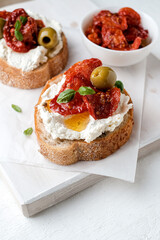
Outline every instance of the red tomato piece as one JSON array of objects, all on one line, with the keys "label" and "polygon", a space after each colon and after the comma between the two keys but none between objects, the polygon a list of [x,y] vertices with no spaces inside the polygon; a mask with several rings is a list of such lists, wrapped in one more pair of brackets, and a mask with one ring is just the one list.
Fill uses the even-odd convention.
[{"label": "red tomato piece", "polygon": [[93,33],[92,33],[87,36],[89,40],[98,45],[101,45],[102,41],[101,36],[100,38],[96,32],[95,32]]},{"label": "red tomato piece", "polygon": [[87,108],[82,98],[79,93],[76,93],[75,97],[74,98],[74,99],[67,103],[60,103],[62,104],[57,103],[57,99],[59,95],[59,94],[57,95],[51,100],[50,105],[50,110],[54,112],[56,112],[60,114],[65,116],[74,114],[81,113],[87,111]]},{"label": "red tomato piece", "polygon": [[132,8],[126,7],[125,8],[121,8],[118,13],[120,16],[125,16],[127,19],[127,24],[130,25],[136,26],[140,25],[140,23],[141,19],[139,14],[134,10]]},{"label": "red tomato piece", "polygon": [[101,17],[102,25],[103,28],[104,24],[106,28],[117,28],[123,30],[127,29],[128,25],[127,26],[127,21],[125,16],[118,16],[118,14],[112,14],[112,16],[111,17],[107,17],[103,16]]},{"label": "red tomato piece", "polygon": [[125,32],[124,30],[124,34],[128,42],[131,42],[135,40],[137,36],[138,37],[142,37],[140,38],[145,39],[148,37],[148,30],[144,30],[142,27],[138,26],[134,27],[136,26],[133,26],[129,27]]},{"label": "red tomato piece", "polygon": [[126,39],[123,33],[120,29],[111,28],[109,29],[105,27],[105,24],[102,28],[102,38],[103,42],[102,46],[105,47],[116,50],[124,50],[127,46],[128,48],[128,44]]},{"label": "red tomato piece", "polygon": [[[93,70],[97,67],[102,65],[102,63],[99,59],[95,58],[90,58],[92,59],[87,59],[83,61],[77,63],[72,66],[64,73],[66,77],[66,82],[65,80],[66,86],[69,83],[73,82],[73,83],[75,82],[74,78],[79,78],[79,75],[83,83],[85,80],[85,84],[88,82],[89,85],[90,87],[90,76]],[[88,85],[86,85],[84,86],[87,86],[88,86]],[[74,88],[74,85],[73,86]]]},{"label": "red tomato piece", "polygon": [[65,73],[66,78],[65,82],[60,90],[60,91],[56,97],[50,101],[50,109],[63,115],[68,115],[85,112],[87,109],[82,97],[79,93],[76,93],[76,94],[73,100],[68,103],[60,103],[62,104],[57,103],[57,99],[60,93],[65,90],[68,89],[73,89],[76,91],[82,86],[89,86],[93,88],[93,87],[90,80],[90,76],[93,70],[97,67],[102,65],[102,63],[99,59],[94,58],[88,59],[87,59],[81,62],[79,62],[70,67]]},{"label": "red tomato piece", "polygon": [[[66,80],[62,87],[60,91],[50,102],[50,107],[51,111],[53,111],[65,116],[80,113],[87,111],[96,119],[106,118],[112,115],[116,110],[118,106],[120,99],[120,89],[116,88],[111,89],[106,92],[101,92],[94,88],[90,81],[90,77],[91,73],[97,66],[101,66],[102,64],[100,60],[92,58],[93,59],[88,59],[81,62],[75,64],[65,72]],[[61,92],[67,89],[74,89],[76,92],[80,86],[89,86],[93,88],[96,92],[95,94],[91,95],[82,96],[77,92],[74,97],[70,102],[66,103],[57,103],[57,98]]]},{"label": "red tomato piece", "polygon": [[38,29],[38,33],[40,29],[44,27],[45,27],[45,26],[42,20],[36,20],[37,25]]},{"label": "red tomato piece", "polygon": [[85,33],[85,34],[88,38],[88,39],[98,45],[101,45],[102,41],[101,36],[101,29],[100,31],[99,27],[95,26],[92,26],[88,27],[88,28]]},{"label": "red tomato piece", "polygon": [[134,40],[133,45],[132,43],[129,50],[135,50],[139,48],[141,44],[142,39],[139,37],[138,37]]},{"label": "red tomato piece", "polygon": [[12,13],[5,10],[4,11],[0,11],[0,18],[6,19],[6,18]]},{"label": "red tomato piece", "polygon": [[60,92],[61,92],[67,89],[72,89],[76,91],[82,86],[90,86],[90,87],[92,86],[91,82],[86,79],[81,73],[77,73],[72,79],[68,78],[70,79],[66,79],[65,83],[63,84],[61,89]]},{"label": "red tomato piece", "polygon": [[[121,50],[125,51],[128,50],[137,49],[138,45],[140,47],[139,42],[140,44],[140,38],[143,40],[147,38],[148,36],[148,30],[142,29],[144,28],[140,25],[141,21],[140,15],[134,10],[131,8],[126,7],[121,9],[120,9],[118,13],[111,13],[111,12],[107,10],[103,10],[98,13],[98,14],[94,16],[92,24],[86,31],[85,33],[88,39],[94,43],[100,46],[111,49],[116,50]],[[137,39],[135,38],[140,37]]]},{"label": "red tomato piece", "polygon": [[97,94],[83,96],[83,99],[86,105],[90,115],[96,120],[97,119],[99,119],[108,118],[110,115],[111,117],[118,107],[118,105],[120,101],[120,97],[121,93],[120,94],[120,89],[115,87],[115,88],[112,89],[107,91],[108,92],[101,92],[95,93]]},{"label": "red tomato piece", "polygon": [[111,17],[112,15],[113,14],[109,11],[107,10],[103,10],[101,11],[96,15],[94,16],[93,21],[93,25],[96,26],[100,26],[101,28],[102,24],[102,17]]},{"label": "red tomato piece", "polygon": [[89,26],[85,33],[88,37],[89,34],[96,33],[97,33],[98,36],[101,36],[101,28],[97,26],[93,25],[91,26]]},{"label": "red tomato piece", "polygon": [[[8,46],[17,52],[23,52],[23,53],[27,52],[31,49],[36,47],[37,45],[37,40],[38,30],[42,27],[40,26],[44,26],[43,22],[38,20],[38,21],[31,17],[26,13],[24,9],[20,8],[21,9],[17,9],[10,13],[8,15],[6,18],[6,22],[3,31],[3,35]],[[18,19],[21,22],[20,17],[21,16],[25,17],[27,18],[27,22],[24,24],[20,23],[22,24],[21,25],[19,30],[23,37],[23,40],[21,41],[18,40],[15,35],[15,24]]]},{"label": "red tomato piece", "polygon": [[121,93],[119,88],[115,87],[116,88],[112,88],[110,92],[110,97],[111,107],[110,114],[113,115],[113,113],[117,110],[119,102],[120,102],[120,99]]}]

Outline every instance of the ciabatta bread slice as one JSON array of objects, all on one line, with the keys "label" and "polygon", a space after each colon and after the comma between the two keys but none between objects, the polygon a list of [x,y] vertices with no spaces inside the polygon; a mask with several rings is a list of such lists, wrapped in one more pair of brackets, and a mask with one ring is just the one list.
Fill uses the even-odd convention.
[{"label": "ciabatta bread slice", "polygon": [[[47,82],[41,94],[38,102],[35,108],[35,130],[40,148],[41,154],[48,159],[57,164],[64,165],[69,165],[79,161],[88,161],[99,160],[105,158],[113,153],[123,145],[127,142],[130,137],[132,131],[133,123],[133,108],[128,111],[124,118],[123,122],[112,132],[108,132],[104,133],[99,137],[92,142],[88,143],[83,140],[69,140],[55,139],[57,140],[52,139],[51,135],[46,131],[38,109],[38,105],[40,104],[42,100],[41,95],[54,83],[56,83],[61,80],[63,75],[60,74]],[[124,90],[125,95],[129,94]],[[129,103],[132,103],[131,98]]]},{"label": "ciabatta bread slice", "polygon": [[65,68],[68,58],[68,51],[67,42],[66,38],[64,34],[62,34],[63,46],[61,50],[57,55],[52,58],[51,58],[45,63],[41,65],[37,68],[31,71],[27,72],[21,70],[17,68],[10,66],[5,60],[1,59],[0,60],[0,81],[4,84],[15,87],[23,89],[29,89],[38,88],[44,86],[46,82],[54,76],[58,74]]}]

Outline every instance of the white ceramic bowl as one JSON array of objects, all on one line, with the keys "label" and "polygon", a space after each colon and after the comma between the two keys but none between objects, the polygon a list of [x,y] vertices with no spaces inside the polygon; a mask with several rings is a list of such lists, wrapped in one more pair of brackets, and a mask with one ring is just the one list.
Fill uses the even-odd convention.
[{"label": "white ceramic bowl", "polygon": [[[113,66],[119,66],[119,67],[132,65],[137,63],[144,59],[151,52],[152,48],[158,37],[158,27],[155,21],[147,14],[136,10],[140,15],[141,17],[141,21],[143,28],[148,30],[149,31],[149,35],[151,42],[146,46],[140,49],[125,51],[113,50],[105,48],[95,44],[88,39],[85,35],[85,31],[87,27],[91,25],[93,18],[93,16],[97,14],[99,11],[104,10],[104,7],[103,9],[99,9],[95,11],[91,12],[85,16],[81,23],[80,30],[82,37],[82,39],[85,45],[93,57],[99,58],[103,63],[103,64]],[[110,12],[117,12],[121,8],[116,8],[106,7],[105,9],[112,11]]]}]

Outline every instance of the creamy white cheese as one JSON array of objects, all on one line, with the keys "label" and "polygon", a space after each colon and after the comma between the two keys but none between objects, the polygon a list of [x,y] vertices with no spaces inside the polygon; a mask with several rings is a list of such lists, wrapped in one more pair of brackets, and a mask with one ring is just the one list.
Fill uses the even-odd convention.
[{"label": "creamy white cheese", "polygon": [[114,115],[105,119],[95,120],[91,115],[89,122],[87,126],[83,131],[79,132],[69,129],[64,125],[64,116],[61,115],[57,113],[51,113],[44,108],[43,104],[46,100],[54,98],[54,97],[59,91],[61,87],[65,80],[65,78],[63,75],[62,81],[57,84],[54,84],[43,93],[42,97],[42,101],[38,108],[39,108],[41,118],[42,118],[46,131],[51,134],[52,138],[55,139],[59,138],[62,139],[74,140],[75,139],[83,139],[87,142],[91,142],[92,141],[98,137],[103,133],[108,131],[112,132],[118,126],[122,123],[125,114],[133,107],[132,104],[128,104],[129,100],[129,97],[124,94],[121,94],[120,102],[118,107]]},{"label": "creamy white cheese", "polygon": [[61,36],[62,32],[61,25],[57,22],[54,20],[49,20],[43,16],[36,14],[31,13],[33,12],[27,11],[28,15],[36,19],[41,19],[44,23],[46,27],[51,27],[55,29],[57,33],[58,39],[58,43],[54,49],[47,54],[48,50],[44,47],[42,46],[38,46],[35,48],[26,53],[19,53],[14,51],[9,47],[7,45],[3,37],[0,41],[0,58],[4,59],[8,64],[21,70],[27,72],[35,69],[42,64],[48,61],[48,57],[51,58],[58,54],[60,50],[61,50],[63,46],[63,42]]}]

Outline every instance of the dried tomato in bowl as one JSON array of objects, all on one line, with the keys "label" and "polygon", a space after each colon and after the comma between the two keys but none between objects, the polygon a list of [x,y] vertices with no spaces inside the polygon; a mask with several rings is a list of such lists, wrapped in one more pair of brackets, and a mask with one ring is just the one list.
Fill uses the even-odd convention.
[{"label": "dried tomato in bowl", "polygon": [[92,25],[88,27],[86,31],[85,30],[85,34],[89,40],[96,44],[105,48],[111,49],[114,50],[122,50],[122,51],[139,49],[139,48],[143,47],[142,43],[142,39],[143,41],[148,38],[148,30],[143,29],[142,25],[141,24],[141,18],[139,14],[134,10],[132,8],[124,7],[126,8],[122,8],[117,12],[119,13],[113,13],[108,10],[103,10],[101,11],[93,17]]}]

